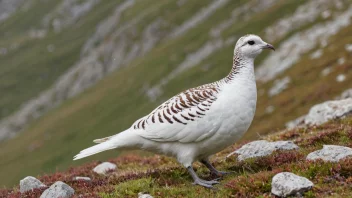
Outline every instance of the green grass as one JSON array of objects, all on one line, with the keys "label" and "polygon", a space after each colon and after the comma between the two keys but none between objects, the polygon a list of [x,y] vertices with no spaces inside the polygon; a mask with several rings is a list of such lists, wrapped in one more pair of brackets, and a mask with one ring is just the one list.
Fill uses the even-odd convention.
[{"label": "green grass", "polygon": [[[57,78],[66,71],[78,61],[80,54],[81,48],[88,38],[94,33],[96,25],[113,11],[114,6],[120,1],[114,1],[106,3],[100,3],[80,21],[79,25],[72,26],[60,33],[48,32],[46,37],[42,39],[33,39],[29,38],[28,33],[31,28],[39,28],[43,17],[54,8],[58,1],[49,1],[41,4],[38,0],[33,6],[29,12],[20,12],[0,25],[0,46],[8,48],[15,43],[18,45],[18,49],[10,50],[6,56],[0,56],[0,93],[2,93],[0,100],[0,119],[9,115],[20,107],[21,104],[36,96],[42,91],[50,87]],[[50,45],[56,46],[53,53],[48,52],[47,47]]]},{"label": "green grass", "polygon": [[[311,152],[322,148],[322,144],[335,144],[352,147],[352,117],[348,117],[341,120],[334,120],[318,126],[309,127],[302,129],[297,128],[267,136],[263,139],[270,140],[291,140],[301,148],[296,150],[276,151],[267,156],[249,159],[240,162],[233,156],[225,159],[226,155],[245,143],[241,142],[230,147],[212,157],[213,164],[220,170],[233,172],[223,178],[213,191],[199,186],[191,185],[192,179],[185,169],[171,158],[155,155],[143,157],[138,154],[125,154],[117,158],[108,160],[118,165],[118,169],[105,176],[95,174],[92,170],[99,162],[91,162],[80,166],[38,177],[42,182],[49,186],[56,181],[62,181],[74,188],[76,197],[80,196],[109,198],[116,197],[136,197],[139,192],[148,193],[155,197],[271,197],[271,182],[274,175],[281,172],[290,172],[307,178],[314,183],[314,187],[303,195],[307,197],[347,197],[351,196],[352,172],[352,158],[343,159],[338,163],[334,163],[319,161],[306,161],[306,156]],[[194,168],[200,177],[206,179],[212,179],[207,169],[199,163],[195,163]],[[0,190],[0,196],[7,196],[17,197],[21,195],[17,187]],[[21,196],[35,197],[40,195],[46,188],[23,194]],[[76,181],[72,180],[73,176],[87,176],[91,178],[92,182]],[[349,141],[338,141],[348,139]]]},{"label": "green grass", "polygon": [[[24,176],[41,174],[65,169],[70,166],[77,166],[92,160],[103,160],[121,154],[115,151],[106,152],[74,163],[71,158],[81,150],[92,145],[92,140],[114,134],[126,129],[137,119],[149,112],[164,100],[187,88],[220,79],[228,73],[231,67],[233,46],[225,47],[214,53],[198,65],[188,70],[169,82],[164,88],[164,92],[157,102],[150,102],[142,91],[143,87],[156,85],[163,76],[167,75],[183,61],[187,54],[196,50],[209,40],[209,32],[212,27],[230,16],[232,10],[245,1],[238,1],[230,3],[217,11],[209,18],[183,35],[172,40],[168,40],[160,43],[144,57],[140,57],[125,67],[110,75],[89,90],[77,97],[68,101],[35,122],[16,138],[0,145],[0,167],[0,178],[10,178],[5,181],[0,181],[0,185],[14,185]],[[326,49],[323,57],[320,61],[310,60],[309,56],[305,56],[296,65],[280,76],[290,75],[294,85],[280,95],[270,98],[265,95],[259,97],[257,113],[252,126],[246,137],[247,140],[257,138],[257,134],[266,134],[283,127],[286,122],[306,113],[311,105],[331,98],[347,88],[351,82],[351,57],[344,50],[344,44],[352,41],[351,27],[347,27],[338,34],[344,37],[343,41],[337,40],[338,36],[332,38],[333,44]],[[57,49],[55,57],[42,57],[40,66],[49,63],[55,64],[59,61],[73,62],[79,54],[79,49],[83,43],[84,39],[92,33],[93,21],[98,21],[96,15],[103,18],[103,14],[113,9],[111,3],[100,3],[79,27],[73,27],[72,31],[60,33],[60,37],[51,33],[32,48],[29,40],[27,50],[34,49],[38,50],[49,43],[56,42]],[[237,36],[248,33],[254,33],[262,35],[265,27],[277,21],[280,16],[285,16],[291,13],[300,5],[301,1],[292,0],[278,3],[271,8],[255,15],[246,22],[240,21],[226,30],[222,36],[224,40],[233,35]],[[186,3],[192,8],[178,9],[174,1],[157,2],[165,19],[173,24],[180,24],[194,14],[194,9],[200,6],[199,1],[190,1]],[[338,68],[326,78],[319,78],[320,72],[324,67],[337,59],[342,53],[348,62]],[[154,5],[149,3],[143,4],[138,3],[125,11],[122,18],[122,22],[127,22],[143,10],[152,9]],[[51,80],[40,84],[35,90],[30,83],[21,89],[21,93],[30,95],[36,90],[41,90],[50,85]],[[137,26],[141,28],[159,16],[155,13],[149,13]],[[335,76],[342,71],[346,74],[347,80],[342,83],[335,82]],[[32,63],[33,55],[27,53],[21,47],[19,52],[25,57],[29,54],[27,59],[18,61]],[[265,108],[269,105],[274,105],[278,110],[269,115],[265,113]],[[265,84],[258,84],[258,89],[268,90],[273,82],[269,82]],[[25,67],[19,67],[21,73],[32,73]],[[264,52],[256,63],[257,65],[269,52]],[[155,185],[155,191],[163,191],[163,186]],[[202,67],[207,64],[211,65],[208,71],[204,71]],[[9,85],[12,79],[20,79],[15,76],[7,80]],[[39,66],[37,72],[44,71]],[[88,29],[92,32],[81,32]],[[23,102],[25,97],[19,97]],[[264,174],[259,177],[269,177]],[[148,181],[153,184],[153,180]],[[10,96],[7,101],[11,100]]]}]

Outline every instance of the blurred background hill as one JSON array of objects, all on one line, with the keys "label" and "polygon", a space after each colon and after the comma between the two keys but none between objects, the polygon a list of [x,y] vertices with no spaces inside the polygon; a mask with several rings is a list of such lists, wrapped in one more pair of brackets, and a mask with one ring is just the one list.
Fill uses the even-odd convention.
[{"label": "blurred background hill", "polygon": [[114,134],[127,128],[137,119],[148,113],[168,98],[185,89],[222,78],[230,71],[234,46],[238,38],[247,33],[257,34],[276,47],[276,52],[264,52],[256,61],[256,73],[258,89],[258,104],[255,119],[244,140],[256,139],[261,136],[287,127],[291,121],[307,113],[312,105],[338,97],[352,86],[352,0],[289,0],[285,1],[269,0],[205,0],[201,1],[193,0],[117,0],[111,1],[91,0],[0,0],[0,182],[0,186],[11,186],[27,175],[36,175],[61,170],[93,160],[103,160],[120,154],[113,151],[73,163],[72,158],[76,153],[92,144],[92,140]]}]

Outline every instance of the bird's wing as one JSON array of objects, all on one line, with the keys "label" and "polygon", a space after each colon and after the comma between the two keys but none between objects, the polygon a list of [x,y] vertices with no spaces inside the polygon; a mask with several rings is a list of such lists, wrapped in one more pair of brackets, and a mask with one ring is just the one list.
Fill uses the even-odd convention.
[{"label": "bird's wing", "polygon": [[[208,124],[207,126],[201,125],[198,121],[205,116],[218,96],[219,88],[215,83],[209,84],[187,90],[173,97],[158,107],[148,115],[136,121],[131,128],[135,129],[139,135],[147,139],[164,142],[167,141],[174,142],[172,141],[185,142],[195,142],[200,141],[212,135],[220,126],[213,124]],[[193,128],[188,126],[193,125]]]}]

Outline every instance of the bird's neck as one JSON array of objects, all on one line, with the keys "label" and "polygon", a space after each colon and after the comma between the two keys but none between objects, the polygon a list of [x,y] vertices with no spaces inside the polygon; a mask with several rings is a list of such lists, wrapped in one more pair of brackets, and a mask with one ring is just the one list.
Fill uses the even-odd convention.
[{"label": "bird's neck", "polygon": [[244,78],[248,80],[254,80],[255,82],[254,71],[254,59],[252,58],[248,58],[243,56],[238,52],[237,51],[234,55],[233,60],[233,64],[232,68],[230,72],[224,79],[225,83],[230,83],[237,79],[241,79]]}]

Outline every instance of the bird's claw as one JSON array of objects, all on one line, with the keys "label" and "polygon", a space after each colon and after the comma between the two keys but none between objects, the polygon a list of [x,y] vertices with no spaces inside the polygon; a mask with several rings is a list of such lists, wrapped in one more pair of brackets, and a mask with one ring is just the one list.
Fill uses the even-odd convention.
[{"label": "bird's claw", "polygon": [[199,179],[200,180],[195,180],[193,184],[195,185],[199,185],[207,188],[214,189],[213,185],[221,183],[217,181],[217,179],[212,180],[208,181]]}]

